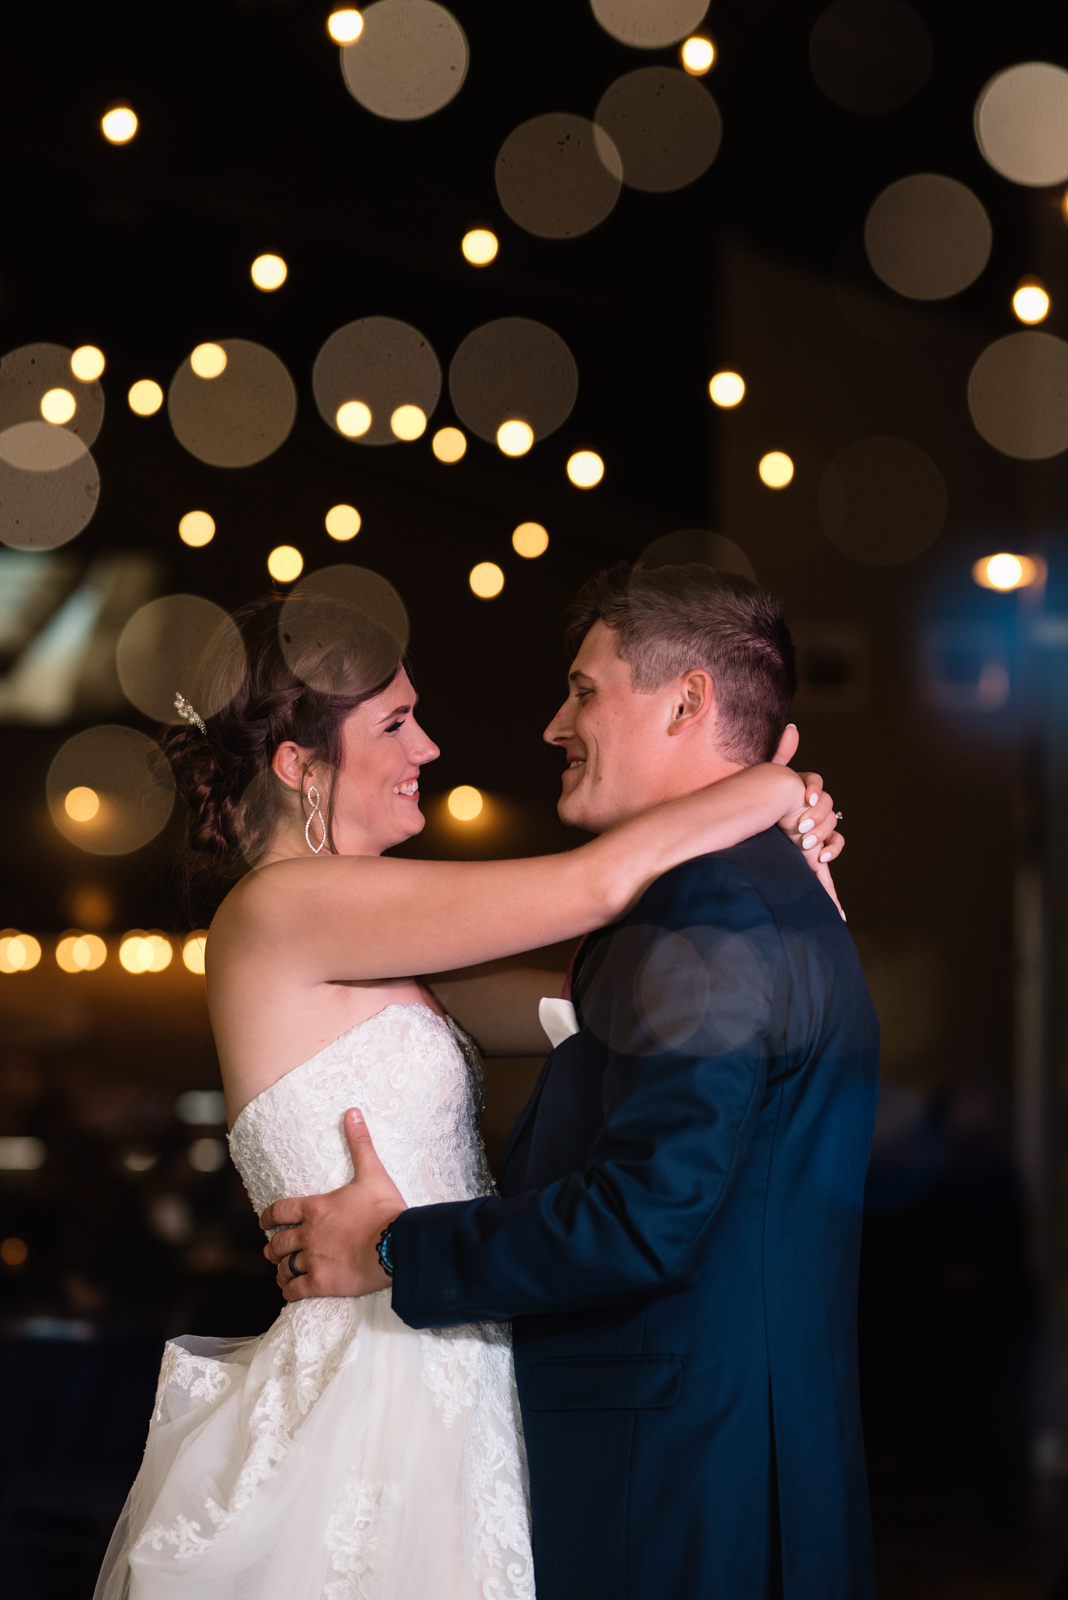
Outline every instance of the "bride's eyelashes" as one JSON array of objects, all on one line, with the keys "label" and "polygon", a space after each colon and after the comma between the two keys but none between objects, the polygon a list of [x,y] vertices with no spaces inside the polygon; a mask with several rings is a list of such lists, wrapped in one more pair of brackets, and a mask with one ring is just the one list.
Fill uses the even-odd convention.
[{"label": "bride's eyelashes", "polygon": [[406,719],[402,718],[388,725],[384,731],[388,733],[393,733],[397,731],[403,726]]}]

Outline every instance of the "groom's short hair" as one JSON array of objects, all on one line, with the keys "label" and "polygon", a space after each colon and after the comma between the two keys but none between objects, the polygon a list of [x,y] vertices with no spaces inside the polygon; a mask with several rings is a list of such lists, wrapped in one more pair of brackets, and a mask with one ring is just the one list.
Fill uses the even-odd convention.
[{"label": "groom's short hair", "polygon": [[590,628],[599,620],[618,635],[618,653],[630,666],[635,690],[648,693],[689,670],[700,668],[712,675],[722,728],[720,747],[727,758],[749,765],[770,759],[783,733],[796,686],[795,649],[779,604],[769,593],[743,577],[698,563],[649,569],[624,561],[588,582],[572,604],[567,640],[573,658]]}]

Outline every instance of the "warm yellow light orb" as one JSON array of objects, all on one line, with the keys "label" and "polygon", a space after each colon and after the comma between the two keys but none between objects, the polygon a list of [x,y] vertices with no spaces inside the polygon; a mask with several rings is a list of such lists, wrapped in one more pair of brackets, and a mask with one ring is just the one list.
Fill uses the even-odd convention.
[{"label": "warm yellow light orb", "polygon": [[709,71],[715,61],[715,47],[710,39],[700,36],[693,36],[684,41],[680,53],[682,64],[687,73],[694,76],[703,75]]},{"label": "warm yellow light orb", "polygon": [[481,266],[491,263],[498,253],[499,243],[495,234],[487,229],[473,229],[463,236],[461,247],[463,255],[470,264]]},{"label": "warm yellow light orb", "polygon": [[506,420],[497,430],[497,443],[502,453],[514,458],[526,454],[531,448],[534,441],[533,429],[527,423],[519,420]]},{"label": "warm yellow light orb", "polygon": [[293,581],[300,575],[304,564],[302,555],[296,548],[289,545],[281,545],[272,550],[266,562],[270,576],[279,582],[288,583]]},{"label": "warm yellow light orb", "polygon": [[445,463],[454,463],[463,457],[467,448],[467,440],[462,431],[454,427],[446,427],[437,431],[433,437],[432,444],[433,453],[437,459]]},{"label": "warm yellow light orb", "polygon": [[70,364],[73,376],[81,382],[93,382],[101,376],[105,367],[105,359],[103,353],[96,346],[86,345],[78,348],[72,353]]},{"label": "warm yellow light orb", "polygon": [[732,408],[738,405],[744,397],[746,387],[741,375],[733,371],[720,371],[713,376],[709,384],[709,394],[714,404],[721,408]]},{"label": "warm yellow light orb", "polygon": [[572,455],[567,462],[567,475],[574,485],[581,488],[589,488],[595,486],[602,480],[604,473],[604,463],[600,456],[592,451],[580,451]]},{"label": "warm yellow light orb", "polygon": [[788,485],[794,476],[794,463],[788,455],[780,451],[772,451],[763,456],[758,465],[758,471],[761,481],[769,488],[780,489]]},{"label": "warm yellow light orb", "polygon": [[403,404],[392,412],[390,421],[391,429],[395,436],[404,441],[413,441],[423,434],[427,425],[426,415],[421,408],[413,404]]},{"label": "warm yellow light orb", "polygon": [[173,947],[169,939],[159,934],[154,933],[148,935],[145,942],[149,947],[149,954],[147,970],[154,972],[160,972],[170,965],[173,955]]},{"label": "warm yellow light orb", "polygon": [[1045,576],[1044,564],[1031,557],[1005,552],[1000,552],[979,560],[972,566],[972,578],[979,586],[1004,592],[1030,586]]},{"label": "warm yellow light orb", "polygon": [[128,393],[128,402],[131,408],[137,415],[146,416],[154,414],[160,409],[164,398],[162,388],[154,380],[142,379],[134,383]]},{"label": "warm yellow light orb", "polygon": [[543,526],[535,522],[524,522],[515,529],[512,536],[512,546],[518,554],[527,559],[533,559],[544,553],[548,546],[549,538],[547,531]]},{"label": "warm yellow light orb", "polygon": [[455,787],[450,793],[447,802],[448,810],[454,818],[460,821],[471,821],[482,812],[484,804],[483,797],[477,788],[467,785]]},{"label": "warm yellow light orb", "polygon": [[182,957],[185,967],[192,973],[199,975],[204,975],[206,962],[205,955],[207,934],[206,930],[198,930],[186,937],[182,949]]},{"label": "warm yellow light orb", "polygon": [[358,39],[363,29],[363,18],[358,10],[351,8],[344,8],[333,12],[328,18],[327,27],[330,37],[340,45],[350,44]]},{"label": "warm yellow light orb", "polygon": [[20,1267],[25,1264],[29,1254],[28,1246],[24,1240],[16,1236],[5,1237],[0,1244],[0,1258],[6,1266],[14,1268]]},{"label": "warm yellow light orb", "polygon": [[75,931],[66,935],[58,941],[55,954],[57,965],[64,971],[71,973],[95,970],[101,965],[106,957],[106,946],[99,936],[92,934],[88,935]]},{"label": "warm yellow light orb", "polygon": [[86,786],[77,786],[68,792],[63,805],[67,814],[74,822],[89,822],[98,814],[100,807],[99,797],[95,790]]},{"label": "warm yellow light orb", "polygon": [[127,935],[120,943],[119,952],[120,963],[125,970],[133,974],[140,974],[149,970],[153,957],[153,948],[147,936],[138,929]]},{"label": "warm yellow light orb", "polygon": [[496,563],[486,561],[476,565],[469,574],[469,585],[474,594],[483,599],[495,598],[503,589],[505,580],[503,571]]},{"label": "warm yellow light orb", "polygon": [[68,423],[75,414],[76,404],[73,394],[63,388],[54,388],[45,392],[40,401],[40,412],[45,421],[57,425]]},{"label": "warm yellow light orb", "polygon": [[329,536],[340,542],[351,540],[359,533],[362,523],[361,516],[356,508],[347,504],[339,504],[329,508],[325,518],[325,526]]},{"label": "warm yellow light orb", "polygon": [[342,403],[336,414],[337,428],[348,437],[359,437],[366,433],[371,426],[372,415],[369,407],[362,402],[354,400]]},{"label": "warm yellow light orb", "polygon": [[113,144],[124,144],[130,141],[137,132],[138,124],[137,116],[129,107],[121,106],[109,110],[101,120],[101,129],[106,139]]},{"label": "warm yellow light orb", "polygon": [[252,281],[257,288],[265,292],[271,292],[278,289],[285,282],[287,275],[287,265],[283,258],[273,254],[264,254],[254,260],[250,269]]},{"label": "warm yellow light orb", "polygon": [[33,936],[8,929],[0,937],[0,972],[7,974],[29,971],[37,965],[41,958],[41,945]]},{"label": "warm yellow light orb", "polygon": [[1015,314],[1020,321],[1029,325],[1036,324],[1044,320],[1050,310],[1050,297],[1042,284],[1034,279],[1028,279],[1021,282],[1014,294],[1012,303]]},{"label": "warm yellow light orb", "polygon": [[196,510],[186,513],[179,521],[179,536],[186,545],[197,548],[205,546],[213,539],[216,529],[214,519],[204,511]]},{"label": "warm yellow light orb", "polygon": [[227,364],[226,352],[219,344],[208,342],[196,346],[190,356],[190,365],[194,373],[199,377],[206,380],[215,378],[223,372]]}]

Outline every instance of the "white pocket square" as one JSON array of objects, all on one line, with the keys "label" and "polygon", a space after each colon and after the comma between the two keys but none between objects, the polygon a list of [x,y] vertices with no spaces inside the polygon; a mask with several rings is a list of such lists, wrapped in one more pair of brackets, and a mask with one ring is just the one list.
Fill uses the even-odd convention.
[{"label": "white pocket square", "polygon": [[580,1030],[574,1006],[569,1000],[557,998],[543,997],[539,1003],[539,1020],[544,1031],[554,1049]]}]

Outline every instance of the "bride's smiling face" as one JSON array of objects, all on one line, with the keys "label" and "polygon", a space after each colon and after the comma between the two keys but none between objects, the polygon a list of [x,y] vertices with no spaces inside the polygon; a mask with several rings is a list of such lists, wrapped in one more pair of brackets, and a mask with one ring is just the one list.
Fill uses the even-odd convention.
[{"label": "bride's smiling face", "polygon": [[[419,833],[426,823],[419,807],[419,778],[421,766],[436,759],[441,752],[418,725],[415,715],[417,697],[403,666],[385,691],[352,710],[341,727],[339,767],[333,778],[332,834],[336,851],[343,855],[375,855]],[[317,843],[317,823],[312,823],[311,834]],[[320,785],[324,813],[327,797]]]}]

